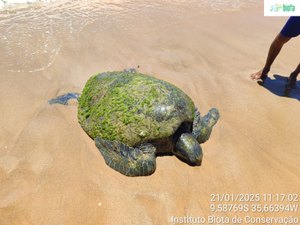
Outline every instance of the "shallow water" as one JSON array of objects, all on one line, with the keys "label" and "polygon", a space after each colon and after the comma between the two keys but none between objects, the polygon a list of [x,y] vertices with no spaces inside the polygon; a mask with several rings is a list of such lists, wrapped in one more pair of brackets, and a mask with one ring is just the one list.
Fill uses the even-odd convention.
[{"label": "shallow water", "polygon": [[[144,32],[159,32],[167,26],[176,23],[179,18],[175,18],[193,9],[196,14],[206,14],[217,13],[221,11],[238,10],[243,7],[256,3],[258,0],[247,1],[245,0],[218,0],[210,1],[206,0],[196,1],[185,1],[181,0],[173,1],[143,1],[121,0],[83,1],[28,1],[16,0],[14,1],[1,1],[0,10],[0,50],[1,54],[0,58],[1,62],[0,68],[2,71],[19,72],[35,72],[44,70],[52,65],[64,44],[72,42],[78,37],[84,28],[92,24],[96,25],[93,28],[95,33],[105,32],[107,37],[112,36],[119,35],[120,31],[127,32],[135,32],[136,19],[145,21]],[[163,15],[164,21],[161,20],[161,15]]]}]

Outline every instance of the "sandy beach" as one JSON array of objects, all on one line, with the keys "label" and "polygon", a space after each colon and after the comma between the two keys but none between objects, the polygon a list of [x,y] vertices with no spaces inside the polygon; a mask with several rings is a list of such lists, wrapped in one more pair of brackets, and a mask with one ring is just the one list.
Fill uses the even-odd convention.
[{"label": "sandy beach", "polygon": [[[290,41],[284,48],[270,71],[269,88],[264,88],[248,77],[263,66],[270,44],[288,18],[263,17],[263,3],[243,5],[232,10],[203,10],[194,0],[191,5],[180,1],[104,1],[98,4],[78,3],[46,5],[38,4],[23,9],[1,11],[0,16],[0,219],[0,225],[117,225],[121,224],[136,225],[152,225],[173,224],[172,217],[208,217],[212,215],[231,217],[236,215],[261,217],[266,216],[297,216],[300,209],[296,212],[211,212],[212,194],[288,194],[300,194],[300,119],[299,94],[295,93],[290,98],[281,96],[271,91],[275,75],[287,77],[298,64],[300,59],[299,38]],[[47,100],[67,92],[80,92],[90,76],[99,72],[123,70],[138,65],[140,72],[152,75],[176,85],[186,92],[205,115],[212,106],[219,109],[221,117],[208,142],[202,145],[204,155],[202,167],[191,167],[172,156],[157,157],[157,170],[152,176],[131,178],[122,175],[106,165],[94,142],[81,128],[77,119],[77,101],[71,101],[69,105],[49,105]]]}]

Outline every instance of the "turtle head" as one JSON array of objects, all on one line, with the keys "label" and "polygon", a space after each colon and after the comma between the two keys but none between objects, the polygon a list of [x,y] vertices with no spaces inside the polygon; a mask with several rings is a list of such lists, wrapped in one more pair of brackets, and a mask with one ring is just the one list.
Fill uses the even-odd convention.
[{"label": "turtle head", "polygon": [[203,155],[202,150],[198,142],[191,133],[182,133],[175,144],[175,149],[174,147],[173,153],[179,158],[185,162],[191,165],[196,166],[200,166],[201,164]]}]

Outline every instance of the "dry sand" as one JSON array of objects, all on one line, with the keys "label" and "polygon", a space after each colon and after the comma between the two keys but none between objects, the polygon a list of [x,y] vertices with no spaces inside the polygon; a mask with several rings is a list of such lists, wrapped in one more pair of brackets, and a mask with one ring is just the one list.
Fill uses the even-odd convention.
[{"label": "dry sand", "polygon": [[[236,11],[201,14],[192,6],[178,6],[161,2],[163,9],[144,7],[133,17],[111,17],[109,26],[102,29],[97,21],[88,24],[70,40],[61,32],[61,46],[51,65],[39,71],[31,72],[26,68],[16,73],[7,67],[9,58],[1,54],[0,82],[0,225],[63,225],[128,224],[132,225],[169,224],[171,216],[197,216],[206,217],[213,214],[210,210],[210,194],[215,193],[300,193],[300,117],[300,102],[296,99],[277,96],[249,79],[249,75],[262,67],[270,44],[285,22],[286,18],[265,18],[262,14],[262,6],[243,8]],[[87,79],[98,71],[120,70],[140,64],[140,72],[150,74],[175,84],[190,95],[203,114],[213,107],[218,107],[221,117],[209,141],[203,145],[204,159],[202,167],[190,167],[172,156],[158,157],[156,171],[152,176],[132,178],[125,177],[107,166],[91,139],[83,131],[77,121],[77,104],[74,100],[69,106],[47,104],[48,99],[69,91],[81,91]],[[287,76],[300,61],[299,38],[287,43],[270,72]],[[249,215],[263,216],[298,215],[294,213],[273,214],[253,213],[241,213],[240,216]],[[45,64],[45,58],[41,57],[30,63],[33,69]],[[234,212],[214,215],[235,216]],[[5,50],[5,46],[0,46],[1,52]]]}]

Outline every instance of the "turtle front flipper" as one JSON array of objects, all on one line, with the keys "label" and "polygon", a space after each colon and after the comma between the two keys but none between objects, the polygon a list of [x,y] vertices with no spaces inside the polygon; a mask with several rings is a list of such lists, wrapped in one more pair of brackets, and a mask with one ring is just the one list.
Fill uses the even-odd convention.
[{"label": "turtle front flipper", "polygon": [[97,137],[95,141],[97,147],[101,153],[107,165],[126,176],[146,176],[151,174],[156,170],[155,148],[152,144],[148,143],[143,144],[135,148],[128,146],[123,143],[116,141],[111,141]]},{"label": "turtle front flipper", "polygon": [[211,134],[213,126],[216,124],[219,118],[220,117],[219,112],[216,108],[213,108],[203,117],[200,116],[200,113],[196,107],[195,112],[195,113],[193,125],[193,129],[192,133],[193,135],[197,140],[200,144],[206,142],[209,138]]}]

